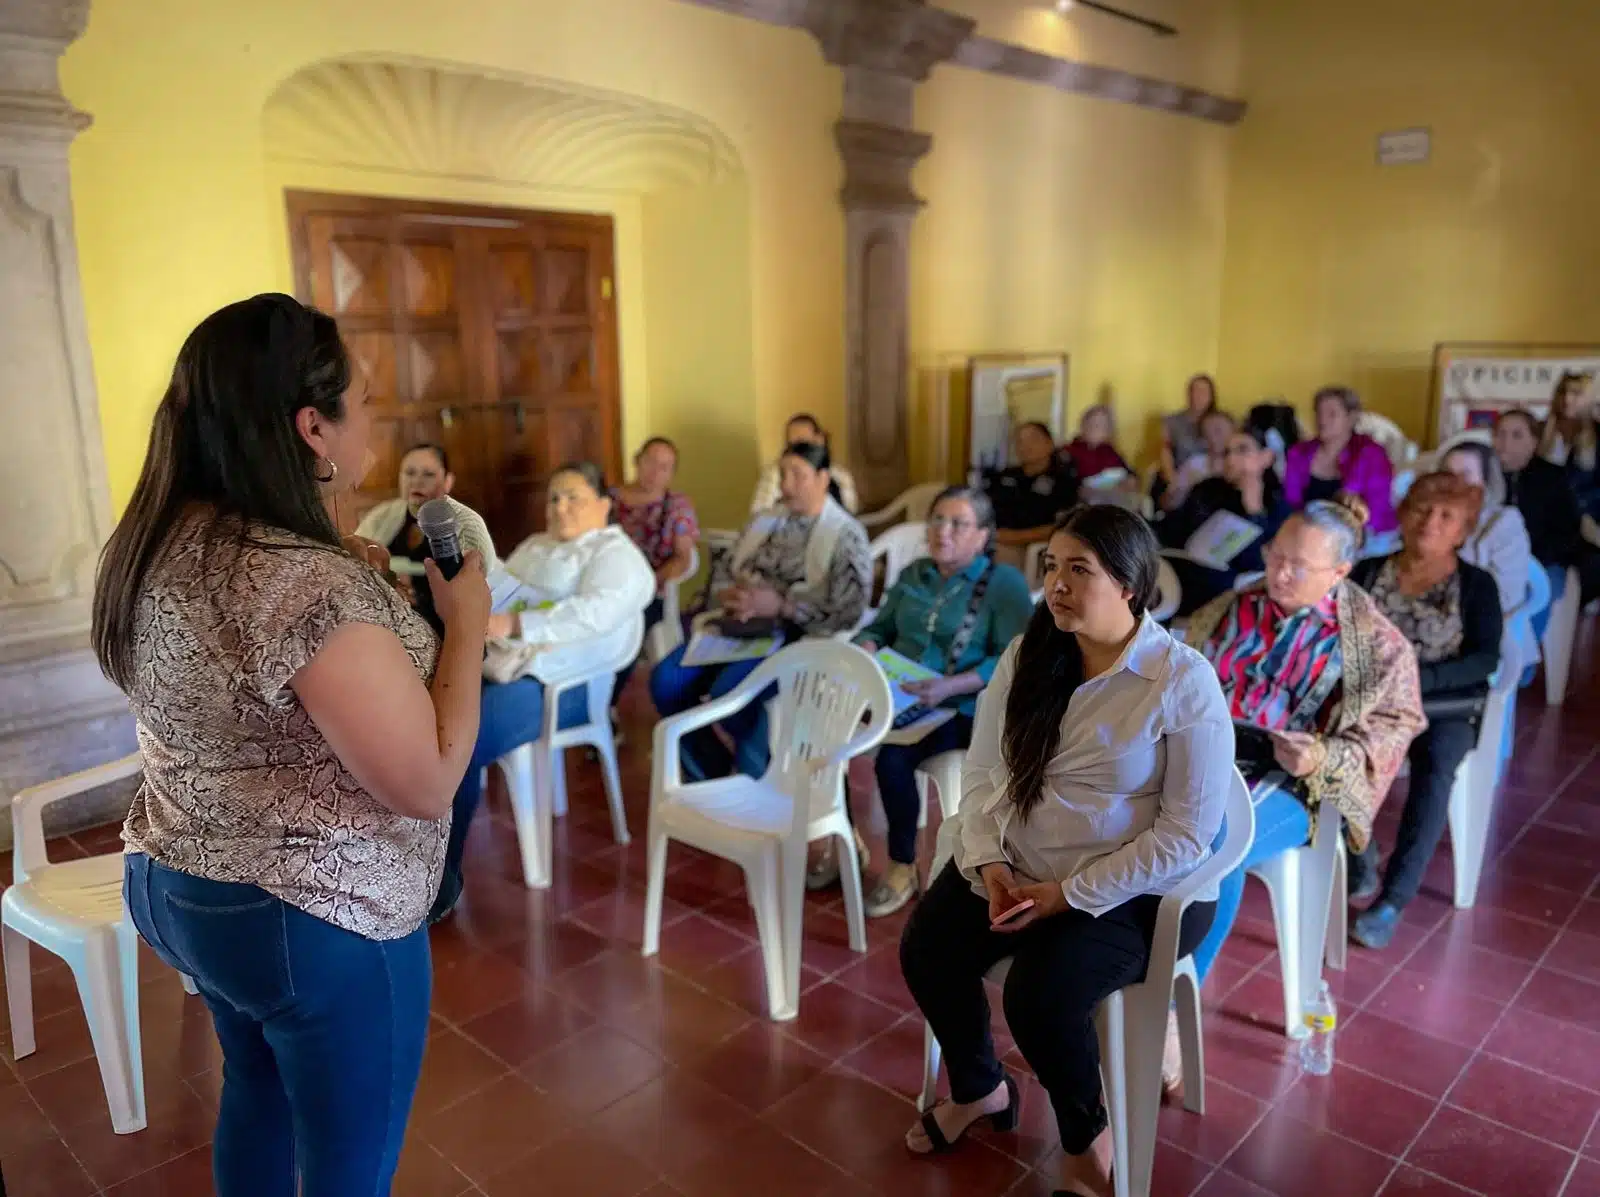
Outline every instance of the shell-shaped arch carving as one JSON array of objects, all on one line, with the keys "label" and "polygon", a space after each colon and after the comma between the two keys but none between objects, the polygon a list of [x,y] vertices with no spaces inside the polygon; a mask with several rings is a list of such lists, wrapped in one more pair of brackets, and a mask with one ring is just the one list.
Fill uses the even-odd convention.
[{"label": "shell-shaped arch carving", "polygon": [[307,66],[280,85],[266,103],[263,120],[266,151],[276,158],[420,173],[637,194],[711,184],[742,173],[738,152],[726,135],[701,117],[640,97],[578,88],[565,82],[488,73],[472,68],[417,61],[340,59]]}]

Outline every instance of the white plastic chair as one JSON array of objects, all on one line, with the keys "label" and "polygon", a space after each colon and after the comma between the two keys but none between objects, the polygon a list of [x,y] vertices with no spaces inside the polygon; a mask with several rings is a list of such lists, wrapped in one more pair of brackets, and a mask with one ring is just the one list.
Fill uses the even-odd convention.
[{"label": "white plastic chair", "polygon": [[947,488],[947,484],[940,482],[913,485],[899,495],[886,506],[876,511],[860,515],[856,518],[866,529],[893,524],[897,515],[903,522],[918,523],[925,522],[938,495]]},{"label": "white plastic chair", "polygon": [[1043,586],[1043,571],[1042,567],[1043,555],[1048,546],[1048,541],[1038,541],[1027,546],[1024,557],[1023,572],[1030,588]]},{"label": "white plastic chair", "polygon": [[[1168,1012],[1176,998],[1183,1067],[1185,1108],[1200,1115],[1205,1112],[1205,1070],[1198,980],[1191,956],[1177,956],[1182,915],[1196,895],[1213,886],[1242,862],[1254,837],[1254,810],[1248,785],[1235,769],[1229,790],[1223,843],[1210,858],[1161,899],[1146,978],[1109,996],[1096,1012],[1105,1103],[1113,1133],[1115,1197],[1145,1197],[1150,1193],[1162,1090],[1162,1068]],[[924,1024],[924,1081],[917,1107],[924,1112],[933,1106],[941,1057],[940,1045]],[[953,854],[957,824],[952,819],[941,828],[934,866],[934,875]],[[1002,984],[1011,964],[1007,958],[990,970],[988,980]]]},{"label": "white plastic chair", "polygon": [[1500,665],[1493,678],[1476,745],[1463,759],[1454,778],[1448,808],[1454,880],[1454,905],[1459,909],[1469,909],[1474,905],[1482,870],[1502,759],[1502,747],[1508,738],[1508,723],[1522,671],[1513,635],[1508,628],[1502,640]]},{"label": "white plastic chair", "polygon": [[662,619],[649,631],[646,643],[646,657],[653,666],[684,642],[680,588],[690,582],[700,570],[700,559],[698,549],[692,547],[688,568],[681,576],[666,583],[662,589]]},{"label": "white plastic chair", "polygon": [[[1551,601],[1551,590],[1548,576],[1543,566],[1536,561],[1530,561],[1526,599],[1506,615],[1504,643],[1517,655],[1515,677],[1505,697],[1504,727],[1499,750],[1499,765],[1501,770],[1510,757],[1514,741],[1516,709],[1520,687],[1520,677],[1531,666],[1539,663],[1538,644],[1531,630],[1532,621],[1549,608]],[[1521,655],[1531,648],[1532,660]],[[1506,670],[1504,648],[1502,672]]]},{"label": "white plastic chair", "polygon": [[[1569,567],[1562,595],[1552,601],[1550,617],[1541,644],[1543,658],[1547,704],[1556,707],[1563,703],[1567,687],[1581,609],[1581,585],[1578,570]],[[1535,561],[1535,568],[1544,568]]]},{"label": "white plastic chair", "polygon": [[919,830],[926,828],[929,808],[929,788],[935,789],[944,821],[949,821],[958,813],[961,797],[961,774],[965,756],[965,749],[956,749],[937,754],[924,760],[913,772],[920,805],[918,824]]},{"label": "white plastic chair", "polygon": [[1371,411],[1360,411],[1355,418],[1355,431],[1371,438],[1383,447],[1394,468],[1399,469],[1413,462],[1418,456],[1418,446],[1408,438],[1394,421]]},{"label": "white plastic chair", "polygon": [[137,932],[123,902],[124,855],[117,853],[55,863],[48,861],[41,814],[48,805],[139,774],[142,760],[139,754],[22,790],[12,799],[14,882],[0,898],[0,932],[14,1053],[19,1059],[35,1052],[29,941],[62,958],[70,966],[84,1008],[115,1134],[141,1132],[147,1126],[140,1031]]},{"label": "white plastic chair", "polygon": [[[896,524],[872,540],[869,545],[871,568],[875,573],[878,561],[883,562],[883,595],[887,594],[903,571],[913,562],[927,555],[927,525],[922,522]],[[877,615],[877,608],[867,608],[857,623],[855,631],[859,631],[869,625]]]},{"label": "white plastic chair", "polygon": [[1324,957],[1330,967],[1342,970],[1346,961],[1348,879],[1341,817],[1331,802],[1321,803],[1311,844],[1287,850],[1248,870],[1266,884],[1272,905],[1282,977],[1286,1036],[1296,1040],[1307,1034],[1303,1018],[1304,1008],[1317,995]]},{"label": "white plastic chair", "polygon": [[[553,818],[565,815],[567,808],[564,752],[572,746],[593,747],[601,763],[615,840],[624,845],[630,842],[609,708],[616,674],[638,657],[643,637],[643,615],[631,624],[631,634],[605,659],[585,663],[580,670],[546,676],[542,725],[536,738],[496,761],[506,781],[515,821],[526,886],[539,890],[552,885]],[[584,692],[587,709],[585,720],[574,728],[560,729],[562,697],[571,690]]]},{"label": "white plastic chair", "polygon": [[[648,878],[642,955],[658,952],[668,843],[674,839],[742,866],[763,952],[770,1017],[779,1022],[798,1015],[802,919],[807,845],[830,836],[837,841],[851,948],[866,952],[865,921],[855,837],[844,806],[847,762],[879,745],[891,725],[894,704],[884,674],[869,653],[838,640],[806,639],[771,656],[729,694],[659,722],[655,729],[648,839]],[[772,757],[765,777],[756,780],[740,775],[691,784],[682,778],[680,755],[683,736],[737,713],[775,684],[780,692],[768,705]]]},{"label": "white plastic chair", "polygon": [[1175,615],[1181,604],[1182,598],[1181,585],[1175,570],[1165,557],[1160,557],[1158,561],[1157,596],[1155,605],[1150,612],[1153,618],[1160,623],[1165,623]]}]

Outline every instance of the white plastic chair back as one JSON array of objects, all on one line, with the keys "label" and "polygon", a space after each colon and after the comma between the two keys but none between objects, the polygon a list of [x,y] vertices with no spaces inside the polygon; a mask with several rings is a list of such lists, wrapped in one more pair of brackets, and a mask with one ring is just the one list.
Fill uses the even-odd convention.
[{"label": "white plastic chair back", "polygon": [[[1169,1005],[1176,999],[1183,1052],[1185,1108],[1204,1114],[1205,1080],[1198,980],[1190,957],[1177,958],[1183,912],[1198,895],[1212,889],[1242,862],[1254,837],[1254,810],[1247,784],[1235,768],[1229,787],[1222,842],[1211,856],[1161,899],[1146,979],[1109,996],[1096,1013],[1105,1101],[1114,1138],[1115,1197],[1143,1197],[1150,1193],[1161,1096],[1161,1070]],[[917,1108],[930,1109],[934,1100],[940,1056],[940,1047],[925,1023],[924,1087]],[[945,865],[955,846],[959,820],[950,819],[941,827],[936,845],[934,874]],[[989,980],[1002,984],[1009,970],[1009,957],[989,971]]]},{"label": "white plastic chair back", "polygon": [[[619,639],[612,653],[546,676],[542,723],[537,736],[497,761],[506,781],[517,831],[525,883],[530,888],[545,889],[553,883],[553,819],[567,812],[565,749],[576,746],[592,746],[599,757],[616,843],[630,843],[610,711],[611,698],[617,672],[637,659],[643,640],[643,613],[631,624],[631,634]],[[559,720],[564,695],[575,690],[584,693],[585,717],[576,727],[561,729]]]},{"label": "white plastic chair back", "polygon": [[940,482],[912,485],[883,508],[857,517],[860,523],[869,528],[892,524],[897,516],[903,522],[925,522],[938,495],[947,488],[947,484]]},{"label": "white plastic chair back", "polygon": [[1398,469],[1415,460],[1418,454],[1418,446],[1408,439],[1395,422],[1377,413],[1364,411],[1357,413],[1354,430],[1371,438],[1383,447],[1393,466]]},{"label": "white plastic chair back", "polygon": [[927,759],[914,770],[914,778],[919,800],[919,830],[927,826],[930,786],[936,790],[943,822],[953,823],[961,802],[961,777],[965,756],[965,749],[956,749],[937,754]]},{"label": "white plastic chair back", "polygon": [[1163,556],[1158,561],[1157,595],[1155,604],[1151,611],[1152,616],[1158,623],[1164,623],[1174,616],[1181,605],[1182,597],[1181,585],[1177,575],[1170,562]]},{"label": "white plastic chair back", "polygon": [[123,900],[124,859],[121,852],[55,863],[48,859],[41,814],[48,805],[139,774],[142,758],[136,753],[114,762],[21,790],[11,801],[14,882],[0,897],[0,934],[14,1057],[23,1058],[36,1050],[31,977],[30,942],[58,956],[70,966],[80,994],[115,1134],[131,1134],[147,1126],[140,1027],[137,934]]},{"label": "white plastic chair back", "polygon": [[1043,557],[1049,542],[1042,541],[1029,544],[1025,552],[1023,571],[1030,588],[1043,587]]},{"label": "white plastic chair back", "polygon": [[[1568,568],[1563,593],[1550,603],[1551,613],[1541,645],[1544,667],[1547,705],[1559,707],[1564,701],[1576,639],[1577,627],[1581,613],[1580,579],[1576,568]],[[1543,565],[1535,561],[1534,568],[1542,571]]]},{"label": "white plastic chair back", "polygon": [[884,564],[884,593],[894,585],[903,571],[912,563],[928,555],[927,524],[921,521],[898,524],[882,533],[870,543],[870,551],[875,561],[881,559]]},{"label": "white plastic chair back", "polygon": [[646,655],[652,664],[659,662],[683,643],[681,588],[691,583],[699,572],[700,558],[697,547],[691,547],[688,569],[682,576],[666,583],[662,589],[662,619],[649,631]]}]

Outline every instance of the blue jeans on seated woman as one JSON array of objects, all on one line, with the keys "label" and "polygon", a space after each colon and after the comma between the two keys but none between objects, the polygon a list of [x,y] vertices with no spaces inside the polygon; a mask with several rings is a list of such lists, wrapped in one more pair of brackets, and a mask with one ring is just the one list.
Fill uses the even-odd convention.
[{"label": "blue jeans on seated woman", "polygon": [[[452,821],[441,885],[428,921],[435,922],[450,912],[458,901],[464,885],[462,865],[468,831],[482,796],[482,770],[518,747],[538,739],[542,731],[545,694],[544,683],[529,676],[502,685],[485,681],[482,692],[479,730],[470,764],[453,800]],[[583,725],[588,715],[586,691],[581,688],[565,692],[559,714],[559,727],[564,730]]]},{"label": "blue jeans on seated woman", "polygon": [[391,941],[372,940],[307,914],[254,886],[209,880],[169,869],[138,852],[125,859],[125,897],[139,934],[166,964],[193,978],[210,1011],[224,1058],[224,1078],[213,1148],[214,1180],[219,1197],[347,1197],[390,1192],[419,1076],[429,1021],[431,960],[425,928]]},{"label": "blue jeans on seated woman", "polygon": [[[770,761],[770,745],[765,703],[778,692],[775,686],[755,698],[743,709],[719,722],[736,747],[731,754],[711,727],[700,728],[683,737],[680,767],[688,781],[702,781],[731,775],[735,769],[754,779],[764,776]],[[762,662],[748,661],[716,666],[689,667],[682,664],[687,645],[681,645],[656,665],[650,676],[650,692],[657,711],[665,718],[690,710],[708,698],[721,698],[737,688]]]},{"label": "blue jeans on seated woman", "polygon": [[1305,845],[1311,837],[1310,814],[1306,806],[1291,793],[1274,784],[1270,791],[1255,803],[1255,833],[1253,842],[1242,863],[1221,880],[1214,918],[1208,932],[1192,956],[1200,982],[1204,981],[1237,917],[1248,870],[1287,850]]}]

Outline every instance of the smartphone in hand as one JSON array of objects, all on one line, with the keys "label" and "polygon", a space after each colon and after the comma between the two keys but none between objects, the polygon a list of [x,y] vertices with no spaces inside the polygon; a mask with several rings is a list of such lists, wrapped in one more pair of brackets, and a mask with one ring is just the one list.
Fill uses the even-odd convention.
[{"label": "smartphone in hand", "polygon": [[996,928],[1008,923],[1034,907],[1035,903],[1033,899],[1026,899],[1009,908],[992,921],[991,927]]}]

